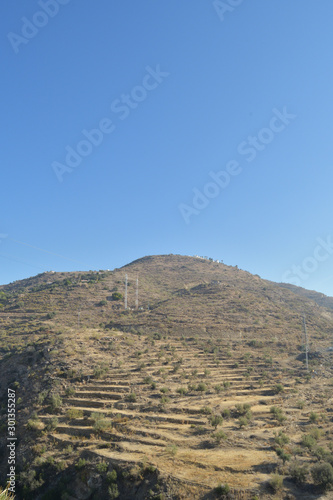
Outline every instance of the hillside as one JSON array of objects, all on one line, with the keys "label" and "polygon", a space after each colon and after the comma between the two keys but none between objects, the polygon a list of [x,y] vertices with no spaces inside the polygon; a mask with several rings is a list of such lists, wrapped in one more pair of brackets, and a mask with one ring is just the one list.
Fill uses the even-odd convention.
[{"label": "hillside", "polygon": [[[317,296],[267,281],[237,268],[200,258],[168,255],[145,257],[114,271],[59,273],[50,272],[0,287],[0,353],[1,357],[0,396],[5,408],[8,386],[17,392],[17,499],[62,498],[66,499],[111,498],[138,499],[169,498],[182,499],[221,498],[223,488],[216,490],[217,485],[229,483],[229,498],[274,498],[274,489],[269,484],[274,471],[284,477],[284,484],[275,491],[283,498],[331,498],[314,481],[309,472],[298,483],[292,473],[290,463],[299,468],[332,462],[333,379],[332,364],[333,316],[329,298]],[[310,348],[308,373],[304,364],[303,313],[306,319]],[[6,409],[2,413],[1,446],[6,450]],[[128,309],[124,310],[123,294],[125,273],[128,277]],[[290,458],[281,461],[276,451],[280,446]],[[135,308],[136,278],[139,282],[139,308]],[[7,477],[5,456],[0,467],[1,477]],[[305,438],[312,442],[311,446],[303,444]]]}]

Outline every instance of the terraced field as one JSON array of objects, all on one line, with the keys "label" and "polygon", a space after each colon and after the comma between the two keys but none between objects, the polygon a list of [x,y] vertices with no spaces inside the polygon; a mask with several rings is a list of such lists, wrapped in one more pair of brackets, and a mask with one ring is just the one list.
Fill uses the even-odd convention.
[{"label": "terraced field", "polygon": [[[112,337],[102,336],[94,344],[94,358],[102,363],[74,383],[64,382],[62,409],[50,414],[47,406],[39,410],[39,417],[46,427],[57,416],[57,426],[47,438],[55,444],[52,453],[55,460],[70,459],[62,452],[71,446],[78,457],[82,452],[87,459],[105,461],[113,465],[130,464],[138,466],[143,463],[156,467],[163,476],[188,484],[193,484],[208,492],[220,483],[228,483],[241,498],[248,498],[261,491],[280,462],[275,451],[275,435],[282,430],[290,437],[289,451],[298,443],[309,426],[309,413],[316,410],[316,404],[311,401],[311,407],[297,408],[300,395],[313,399],[315,379],[305,381],[301,363],[292,370],[284,360],[268,356],[267,349],[245,348],[241,345],[209,340],[205,345],[193,338],[180,340],[162,339],[114,332]],[[321,395],[327,383],[325,399],[332,406],[332,389],[324,378],[318,379]],[[322,423],[326,434],[332,432],[332,421],[326,416]],[[271,410],[272,406],[281,408],[280,422]],[[323,399],[319,397],[318,406],[322,409]]]},{"label": "terraced field", "polygon": [[[32,278],[1,287],[0,378],[0,451],[6,450],[6,420],[7,388],[11,387],[17,394],[17,452],[18,498],[26,500],[92,500],[120,498],[126,500],[211,500],[225,496],[237,499],[271,498],[302,499],[330,498],[333,481],[333,386],[332,353],[333,317],[331,303],[319,294],[294,287],[290,290],[234,267],[204,259],[170,255],[144,257],[120,269],[103,272],[44,273]],[[309,371],[305,367],[303,320],[304,312],[308,328],[309,344]],[[128,276],[128,307],[125,311],[123,297],[125,272]],[[4,478],[8,471],[6,453],[2,453],[0,472]],[[135,285],[137,275],[139,279],[139,307],[135,307]]]}]

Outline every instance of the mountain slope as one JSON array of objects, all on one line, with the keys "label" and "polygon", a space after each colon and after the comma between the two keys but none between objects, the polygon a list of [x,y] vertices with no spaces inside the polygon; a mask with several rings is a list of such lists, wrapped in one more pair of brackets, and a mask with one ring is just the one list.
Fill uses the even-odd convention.
[{"label": "mountain slope", "polygon": [[[1,318],[0,335],[0,399],[5,408],[8,386],[17,392],[17,446],[18,498],[70,498],[80,500],[84,491],[87,498],[109,498],[119,492],[121,498],[153,499],[158,498],[191,499],[218,498],[214,488],[220,483],[228,482],[235,498],[271,498],[272,492],[268,484],[272,472],[290,474],[277,460],[275,435],[282,430],[291,442],[285,447],[288,454],[301,443],[303,435],[312,431],[311,414],[316,414],[321,429],[317,439],[329,459],[329,444],[332,432],[332,353],[326,349],[333,343],[333,312],[306,296],[233,267],[203,259],[184,256],[168,255],[144,257],[114,271],[59,273],[48,273],[0,287]],[[304,339],[302,324],[303,312],[306,316],[310,345],[310,372],[306,372],[302,350]],[[305,448],[298,456],[300,463],[314,465],[318,459]],[[302,490],[294,483],[285,483],[285,493],[298,498]],[[128,309],[124,311],[124,301],[114,294],[124,294],[125,273],[128,277]],[[0,441],[2,449],[6,450],[6,416],[3,412]],[[6,477],[7,464],[5,450],[0,467],[1,477]],[[139,310],[135,309],[136,277],[139,281]],[[281,409],[276,415],[270,412],[271,405]],[[307,498],[317,498],[314,489]],[[305,484],[312,488],[308,474]]]}]

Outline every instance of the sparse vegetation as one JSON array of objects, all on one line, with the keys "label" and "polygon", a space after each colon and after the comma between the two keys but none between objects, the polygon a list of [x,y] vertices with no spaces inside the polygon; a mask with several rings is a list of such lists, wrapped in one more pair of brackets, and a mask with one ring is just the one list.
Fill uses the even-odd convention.
[{"label": "sparse vegetation", "polygon": [[[333,466],[332,423],[330,404],[332,396],[330,354],[325,351],[331,324],[307,299],[312,335],[310,367],[318,351],[317,375],[313,371],[305,384],[305,369],[298,344],[302,334],[297,315],[302,299],[275,288],[275,284],[266,284],[265,300],[261,300],[256,283],[240,270],[236,282],[227,266],[218,278],[221,284],[212,286],[218,264],[211,262],[212,274],[206,280],[205,273],[198,274],[192,261],[168,283],[168,266],[157,258],[162,274],[153,282],[148,272],[149,262],[135,264],[141,278],[140,307],[136,311],[131,289],[127,311],[120,299],[112,299],[111,294],[123,289],[123,271],[109,273],[108,278],[93,279],[96,273],[72,274],[53,278],[60,283],[45,286],[38,291],[22,288],[21,297],[6,293],[7,300],[2,302],[6,326],[2,331],[2,371],[8,379],[11,367],[18,363],[22,372],[12,373],[8,386],[16,390],[19,406],[17,430],[20,434],[24,494],[26,498],[43,497],[50,476],[58,477],[62,490],[49,497],[64,500],[75,493],[61,480],[74,472],[84,484],[92,477],[101,482],[101,494],[108,498],[129,497],[129,487],[143,488],[151,500],[179,494],[186,498],[197,496],[196,484],[217,485],[226,471],[230,491],[215,489],[209,493],[212,497],[231,498],[243,484],[244,496],[255,499],[254,492],[267,490],[267,495],[281,497],[288,494],[292,479],[292,494],[301,498],[306,489],[315,494],[331,486],[329,465]],[[80,325],[77,329],[77,309],[83,302]],[[56,321],[45,319],[49,310],[56,311]],[[6,435],[6,421],[3,417],[0,426],[2,438]],[[225,306],[216,316],[213,309],[217,303]],[[272,471],[280,474],[271,478],[271,489],[267,483]],[[19,300],[25,304],[20,310],[13,308]],[[283,491],[283,473],[287,478]],[[163,479],[169,474],[168,485]]]}]

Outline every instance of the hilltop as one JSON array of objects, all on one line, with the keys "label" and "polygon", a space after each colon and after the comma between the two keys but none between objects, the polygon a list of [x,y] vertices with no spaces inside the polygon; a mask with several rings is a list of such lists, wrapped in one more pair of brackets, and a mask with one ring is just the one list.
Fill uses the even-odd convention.
[{"label": "hilltop", "polygon": [[[275,493],[269,483],[273,472],[285,476],[284,491],[291,498],[318,498],[318,489],[307,474],[302,484],[295,482],[289,469],[277,456],[276,432],[286,434],[289,442],[281,445],[287,454],[295,455],[299,467],[332,460],[329,446],[332,431],[332,361],[333,315],[330,298],[292,286],[270,282],[240,269],[207,259],[175,255],[144,257],[113,271],[56,273],[50,272],[0,287],[1,328],[0,343],[1,366],[0,395],[4,405],[8,386],[16,390],[18,401],[17,433],[19,437],[17,451],[17,466],[20,474],[18,498],[115,498],[118,490],[121,498],[151,499],[156,498],[219,498],[218,484],[228,483],[235,498],[270,498]],[[304,366],[303,313],[309,335],[309,373]],[[311,449],[300,445],[305,435],[319,433]],[[124,309],[124,274],[128,275],[128,309]],[[4,413],[0,444],[5,445],[6,430]],[[137,277],[139,284],[139,308],[135,303]],[[5,477],[6,460],[1,463],[1,477]],[[320,456],[314,452],[320,446],[325,451]],[[278,407],[276,415],[269,410]]]}]

